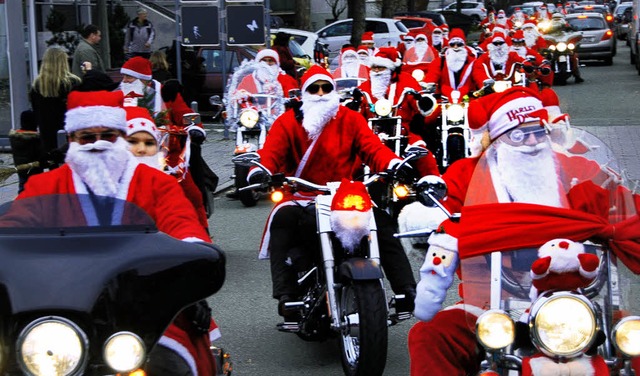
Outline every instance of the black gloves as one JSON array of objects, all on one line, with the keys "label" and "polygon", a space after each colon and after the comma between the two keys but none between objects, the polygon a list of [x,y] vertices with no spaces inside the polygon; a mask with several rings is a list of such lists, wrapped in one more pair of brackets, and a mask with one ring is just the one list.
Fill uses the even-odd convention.
[{"label": "black gloves", "polygon": [[183,311],[186,317],[192,324],[190,329],[197,334],[205,334],[209,332],[212,311],[208,304],[206,300],[202,300],[188,307]]},{"label": "black gloves", "polygon": [[268,177],[266,173],[264,171],[257,169],[259,170],[255,170],[249,175],[248,179],[248,183],[251,185],[256,184],[260,184],[264,183],[268,181]]},{"label": "black gloves", "polygon": [[407,163],[406,163],[394,171],[394,177],[399,181],[405,183],[409,183],[413,181],[415,176],[415,171],[412,167],[412,166]]}]

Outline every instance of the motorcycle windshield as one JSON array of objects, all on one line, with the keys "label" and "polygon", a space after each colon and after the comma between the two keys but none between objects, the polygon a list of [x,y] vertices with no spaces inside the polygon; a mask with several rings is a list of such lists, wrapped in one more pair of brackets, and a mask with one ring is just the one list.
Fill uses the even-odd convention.
[{"label": "motorcycle windshield", "polygon": [[366,80],[362,78],[338,78],[336,79],[335,80],[336,86],[336,90],[340,92],[341,92],[345,90],[349,91],[357,87]]},{"label": "motorcycle windshield", "polygon": [[225,121],[232,131],[239,127],[240,117],[243,109],[250,108],[257,110],[260,114],[259,125],[261,123],[265,124],[267,128],[285,111],[285,98],[289,95],[283,91],[282,86],[273,72],[269,73],[269,69],[263,64],[253,61],[244,61],[235,71],[228,83],[223,100],[226,111],[226,117]]},{"label": "motorcycle windshield", "polygon": [[[578,243],[585,244],[584,252],[596,255],[600,261],[599,271],[594,279],[581,281],[584,286],[591,283],[588,295],[592,300],[607,302],[608,314],[616,313],[616,321],[626,315],[640,313],[640,294],[631,290],[632,285],[640,281],[634,273],[640,273],[640,248],[631,239],[636,239],[637,235],[628,235],[640,226],[634,200],[634,188],[622,173],[612,151],[596,137],[582,130],[574,129],[561,134],[537,135],[539,142],[536,150],[514,148],[503,138],[511,136],[517,140],[521,135],[506,134],[498,138],[476,161],[460,215],[458,244],[460,261],[461,292],[469,326],[474,329],[478,315],[488,309],[505,309],[516,322],[528,308],[540,290],[532,286],[532,265],[539,257],[538,250],[542,245],[555,239],[567,239],[572,251],[579,249]],[[548,284],[537,285],[562,290],[567,284],[550,278]],[[569,257],[572,273],[579,273],[580,262],[576,257]],[[554,272],[554,262],[549,271]],[[532,154],[521,154],[525,150]]]},{"label": "motorcycle windshield", "polygon": [[69,318],[86,320],[83,325],[94,325],[93,329],[103,341],[117,329],[133,331],[142,337],[148,346],[152,346],[179,311],[189,305],[213,294],[220,289],[224,280],[224,254],[212,245],[183,242],[158,231],[150,217],[139,208],[129,202],[79,195],[50,195],[15,200],[0,208],[0,275],[0,316],[4,319],[16,320],[36,314],[65,316]]}]

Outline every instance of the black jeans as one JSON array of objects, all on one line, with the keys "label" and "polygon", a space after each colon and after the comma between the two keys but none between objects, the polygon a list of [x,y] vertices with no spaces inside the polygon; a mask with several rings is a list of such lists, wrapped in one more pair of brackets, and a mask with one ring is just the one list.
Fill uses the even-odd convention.
[{"label": "black jeans", "polygon": [[[287,258],[300,254],[313,255],[320,257],[319,237],[316,233],[317,229],[314,205],[304,206],[284,206],[275,214],[270,227],[270,259],[273,290],[273,297],[278,299],[283,295],[297,296],[301,293],[297,288],[297,273],[293,266],[287,263]],[[377,226],[377,234],[380,251],[381,264],[394,292],[399,293],[410,287],[415,288],[416,282],[409,262],[401,243],[393,235],[395,231],[395,225],[391,217],[384,211],[374,208],[373,211]]]}]

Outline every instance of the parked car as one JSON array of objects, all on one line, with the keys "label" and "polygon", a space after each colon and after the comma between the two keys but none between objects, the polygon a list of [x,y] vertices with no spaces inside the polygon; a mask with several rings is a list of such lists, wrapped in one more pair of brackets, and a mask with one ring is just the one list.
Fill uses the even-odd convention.
[{"label": "parked car", "polygon": [[[401,40],[403,35],[408,34],[408,30],[400,20],[385,18],[365,18],[365,31],[370,31],[374,33],[374,42],[377,47],[389,45],[396,46]],[[322,28],[316,32],[321,42],[327,44],[329,52],[332,57],[337,55],[344,44],[350,43],[353,21],[351,18],[337,21]]]},{"label": "parked car", "polygon": [[615,31],[614,17],[613,17],[608,6],[595,4],[594,5],[588,4],[590,5],[579,5],[575,6],[568,11],[569,14],[578,13],[592,12],[596,12],[602,14],[611,29]]},{"label": "parked car", "polygon": [[613,32],[605,20],[601,13],[591,12],[586,13],[572,14],[566,15],[566,20],[572,28],[582,33],[583,37],[577,48],[578,55],[581,60],[602,60],[608,65],[613,64],[613,58],[616,53],[616,40]]},{"label": "parked car", "polygon": [[[487,11],[482,2],[468,1],[461,1],[461,7],[460,12],[472,18],[473,22],[478,23],[484,19],[487,15]],[[442,8],[433,10],[437,12],[450,11],[457,12],[457,2],[454,2]]]},{"label": "parked car", "polygon": [[613,13],[616,33],[616,37],[620,40],[627,40],[627,35],[629,31],[632,18],[632,2],[623,2],[615,8]]},{"label": "parked car", "polygon": [[416,12],[398,12],[394,14],[394,18],[401,17],[412,17],[427,18],[431,20],[436,26],[440,26],[447,23],[445,17],[441,13],[433,11],[420,11]]},{"label": "parked car", "polygon": [[438,26],[429,18],[424,17],[402,16],[396,16],[393,18],[400,20],[410,31],[423,32],[427,32],[429,37],[432,31]]}]

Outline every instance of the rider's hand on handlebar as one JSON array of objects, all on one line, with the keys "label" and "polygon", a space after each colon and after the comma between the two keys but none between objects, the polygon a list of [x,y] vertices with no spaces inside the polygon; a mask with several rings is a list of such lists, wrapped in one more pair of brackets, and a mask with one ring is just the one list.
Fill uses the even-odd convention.
[{"label": "rider's hand on handlebar", "polygon": [[267,174],[263,171],[259,169],[253,170],[247,179],[249,184],[253,185],[254,184],[262,184],[268,182],[268,178]]},{"label": "rider's hand on handlebar", "polygon": [[415,176],[415,172],[413,168],[407,163],[406,163],[399,168],[394,168],[393,174],[394,178],[401,182],[405,183],[409,183],[413,181]]}]

